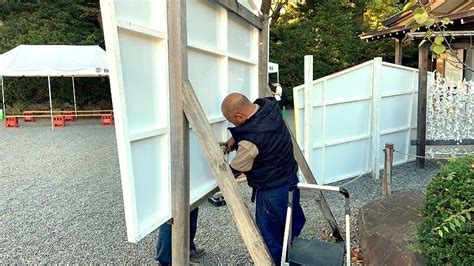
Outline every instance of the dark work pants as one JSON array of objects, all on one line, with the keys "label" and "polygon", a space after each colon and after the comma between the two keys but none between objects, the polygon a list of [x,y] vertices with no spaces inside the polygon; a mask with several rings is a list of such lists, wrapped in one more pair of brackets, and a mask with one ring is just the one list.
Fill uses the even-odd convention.
[{"label": "dark work pants", "polygon": [[[259,229],[273,259],[277,266],[280,264],[282,250],[288,198],[288,190],[290,185],[298,183],[296,177],[292,181],[285,185],[270,189],[262,190],[257,190],[256,201],[256,222]],[[304,214],[300,204],[300,195],[299,190],[295,190],[293,194],[293,203],[292,236],[295,237],[299,236],[305,222]]]},{"label": "dark work pants", "polygon": [[[172,229],[172,225],[168,223],[164,223],[159,229],[158,236],[156,244],[156,253],[155,260],[156,260],[163,264],[171,264],[171,257]],[[196,208],[190,212],[190,249],[196,249],[194,242],[194,238],[196,233],[197,227],[198,212],[198,208]]]}]

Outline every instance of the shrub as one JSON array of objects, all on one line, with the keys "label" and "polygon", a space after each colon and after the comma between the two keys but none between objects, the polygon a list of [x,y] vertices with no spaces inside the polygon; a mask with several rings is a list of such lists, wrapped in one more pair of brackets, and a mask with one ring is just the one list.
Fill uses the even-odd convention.
[{"label": "shrub", "polygon": [[422,254],[425,258],[428,265],[474,265],[474,227],[472,217],[474,213],[473,200],[474,202],[474,169],[471,168],[474,161],[474,156],[468,156],[460,158],[452,159],[442,167],[440,171],[432,180],[428,186],[427,190],[426,199],[422,211],[422,220],[417,226],[417,238],[416,251]]}]

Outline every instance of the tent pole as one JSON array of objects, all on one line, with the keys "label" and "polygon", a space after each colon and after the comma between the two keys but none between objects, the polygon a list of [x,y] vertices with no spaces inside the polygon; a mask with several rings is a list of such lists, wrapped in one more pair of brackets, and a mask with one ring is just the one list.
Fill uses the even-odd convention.
[{"label": "tent pole", "polygon": [[50,108],[51,124],[52,129],[54,129],[53,117],[52,102],[51,93],[51,89],[50,76],[48,76],[48,86],[49,92]]},{"label": "tent pole", "polygon": [[73,91],[74,99],[75,115],[76,120],[77,118],[77,107],[76,100],[75,87],[74,76],[72,76],[72,83]]},{"label": "tent pole", "polygon": [[1,79],[2,95],[3,112],[3,115],[6,116],[5,100],[4,91],[4,78],[2,75]]}]

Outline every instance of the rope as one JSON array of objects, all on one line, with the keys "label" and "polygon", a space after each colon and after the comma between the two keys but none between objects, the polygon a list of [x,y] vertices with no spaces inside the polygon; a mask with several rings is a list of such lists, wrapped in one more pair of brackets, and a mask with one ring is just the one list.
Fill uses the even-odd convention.
[{"label": "rope", "polygon": [[346,186],[351,183],[354,182],[363,176],[371,172],[372,171],[367,171],[361,174],[357,177],[347,182],[340,185],[339,186],[339,187],[343,187]]}]

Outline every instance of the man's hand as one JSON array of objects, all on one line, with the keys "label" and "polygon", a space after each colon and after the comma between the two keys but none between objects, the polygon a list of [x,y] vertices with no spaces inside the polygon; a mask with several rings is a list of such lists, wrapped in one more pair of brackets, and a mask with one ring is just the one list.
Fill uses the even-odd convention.
[{"label": "man's hand", "polygon": [[220,147],[222,151],[222,152],[224,155],[229,153],[227,149],[227,143],[225,142],[219,142]]},{"label": "man's hand", "polygon": [[235,141],[233,137],[232,137],[226,142],[227,152],[231,152],[232,151],[234,146],[235,146]]}]

